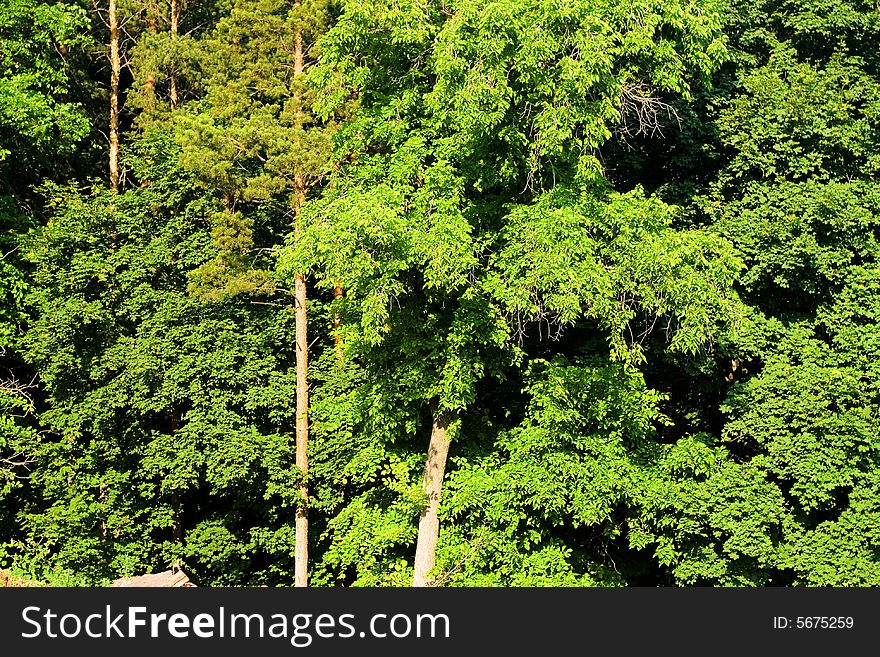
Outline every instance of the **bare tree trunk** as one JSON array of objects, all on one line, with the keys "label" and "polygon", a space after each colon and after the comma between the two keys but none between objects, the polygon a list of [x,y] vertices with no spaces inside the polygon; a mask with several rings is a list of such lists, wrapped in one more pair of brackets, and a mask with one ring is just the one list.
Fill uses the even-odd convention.
[{"label": "bare tree trunk", "polygon": [[295,587],[308,587],[308,532],[309,528],[308,515],[308,484],[305,478],[308,473],[308,357],[306,295],[306,287],[303,274],[298,273],[295,277],[296,329],[296,466],[300,471],[303,479],[299,487],[301,501],[296,510],[295,523]]},{"label": "bare tree trunk", "polygon": [[119,171],[119,88],[121,68],[121,61],[119,49],[119,29],[116,0],[109,0],[109,7],[108,16],[110,39],[110,60],[111,68],[110,87],[109,144],[109,166],[110,184],[113,191],[118,192],[120,176]]},{"label": "bare tree trunk", "polygon": [[[145,5],[144,10],[144,19],[147,33],[154,34],[158,32],[159,26],[160,12],[157,0],[148,0]],[[146,78],[142,92],[146,102],[145,107],[152,108],[155,100],[155,76],[149,73]]]},{"label": "bare tree trunk", "polygon": [[427,504],[420,515],[419,526],[414,565],[413,587],[425,587],[433,585],[428,576],[435,564],[437,543],[439,536],[439,518],[438,514],[443,481],[449,448],[449,440],[446,433],[455,414],[447,410],[439,413],[433,412],[432,429],[423,475],[423,489],[427,496]]},{"label": "bare tree trunk", "polygon": [[[176,39],[178,35],[178,29],[180,9],[180,2],[183,0],[171,0],[170,7],[170,29],[172,40]],[[172,109],[176,108],[178,104],[178,95],[176,75],[173,69],[170,75],[170,83],[169,94],[170,104]]]},{"label": "bare tree trunk", "polygon": [[[307,292],[304,274],[296,273],[295,281],[296,385],[296,466],[300,471],[302,479],[299,489],[301,501],[297,508],[295,518],[295,587],[308,587],[308,498],[309,492],[307,479],[308,469],[308,353],[307,326]],[[305,178],[300,170],[296,170],[294,174],[295,192],[295,233],[298,239],[300,230],[299,223],[299,213],[306,194]],[[294,76],[298,77],[303,73],[304,67],[302,28],[298,26],[295,31]],[[297,127],[301,128],[303,124],[302,97],[297,87],[294,97]]]}]

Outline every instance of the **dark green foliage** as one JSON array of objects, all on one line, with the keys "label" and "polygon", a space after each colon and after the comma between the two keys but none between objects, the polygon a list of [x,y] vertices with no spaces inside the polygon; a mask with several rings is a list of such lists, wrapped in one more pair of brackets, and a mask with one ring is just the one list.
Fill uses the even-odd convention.
[{"label": "dark green foliage", "polygon": [[[875,537],[879,527],[872,503],[877,465],[876,308],[878,243],[877,164],[878,140],[877,17],[875,8],[853,3],[791,3],[774,8],[769,18],[759,10],[744,14],[736,34],[743,49],[735,94],[721,101],[714,119],[727,162],[699,204],[719,232],[729,238],[748,266],[739,284],[750,309],[742,330],[724,342],[732,364],[726,379],[734,382],[723,405],[724,423],[710,445],[724,461],[703,475],[704,479],[680,488],[688,493],[651,511],[653,524],[668,526],[669,556],[677,579],[684,582],[831,585],[877,585]],[[720,518],[715,504],[735,491],[742,514]],[[709,528],[716,538],[714,547],[702,540]],[[683,514],[677,526],[661,516]]]},{"label": "dark green foliage", "polygon": [[[50,406],[42,418],[49,432],[36,448],[41,466],[30,482],[51,505],[22,515],[29,534],[53,555],[40,565],[69,569],[88,579],[161,568],[180,558],[205,582],[242,583],[247,563],[265,561],[258,577],[271,581],[285,577],[284,552],[276,554],[289,522],[281,510],[292,501],[288,435],[277,430],[290,418],[287,401],[293,390],[288,370],[292,316],[249,305],[206,305],[186,293],[187,273],[211,256],[208,219],[218,203],[179,184],[187,175],[173,164],[177,152],[157,135],[139,146],[137,168],[149,184],[116,197],[109,192],[49,189],[56,211],[51,221],[30,240],[28,255],[35,268],[32,303],[38,316],[27,335],[26,355],[40,373]],[[180,536],[172,536],[175,523],[181,524]]]}]

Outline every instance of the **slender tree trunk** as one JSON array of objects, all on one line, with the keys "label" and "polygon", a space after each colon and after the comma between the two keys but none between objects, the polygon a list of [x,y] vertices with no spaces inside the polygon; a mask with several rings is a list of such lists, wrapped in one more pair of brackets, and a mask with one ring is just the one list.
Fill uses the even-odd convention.
[{"label": "slender tree trunk", "polygon": [[437,543],[439,536],[439,518],[438,514],[443,481],[449,449],[448,428],[455,415],[449,410],[438,413],[434,411],[432,419],[432,430],[423,475],[423,489],[427,496],[427,504],[420,515],[419,526],[414,565],[413,587],[425,587],[433,585],[428,576],[435,564]]},{"label": "slender tree trunk", "polygon": [[[102,509],[100,521],[100,536],[102,540],[106,540],[108,536],[108,529],[106,519],[106,511]],[[108,492],[109,488],[105,482],[102,482],[99,487],[99,502],[104,505],[108,502],[109,496]]]},{"label": "slender tree trunk", "polygon": [[[109,107],[109,176],[111,189],[115,192],[119,192],[119,90],[121,67],[121,59],[119,49],[119,29],[116,0],[109,0],[108,15],[110,58],[111,71],[110,76]],[[106,503],[108,496],[108,486],[103,482],[100,486],[99,498],[102,503]],[[107,539],[107,528],[106,519],[102,517],[100,524],[100,534],[102,539]],[[112,231],[111,236],[113,247],[115,247],[116,232]]]},{"label": "slender tree trunk", "polygon": [[172,530],[172,541],[176,544],[182,544],[183,540],[182,499],[175,493],[172,497],[171,501],[173,509]]},{"label": "slender tree trunk", "polygon": [[299,272],[295,277],[296,329],[296,466],[300,471],[303,479],[299,487],[301,501],[296,510],[295,523],[295,587],[308,587],[308,499],[309,491],[306,479],[308,472],[308,363],[306,288],[304,276]]},{"label": "slender tree trunk", "polygon": [[109,105],[110,103],[109,128],[109,171],[111,188],[118,193],[120,176],[119,169],[119,88],[121,68],[121,61],[119,49],[119,29],[116,0],[109,0],[108,18],[110,37],[110,60],[111,68]]},{"label": "slender tree trunk", "polygon": [[[170,29],[172,40],[176,39],[178,35],[178,29],[180,9],[180,3],[183,0],[171,0],[170,7]],[[176,76],[176,72],[172,69],[170,76],[170,83],[169,94],[170,104],[172,109],[176,108],[178,104],[178,94]]]},{"label": "slender tree trunk", "polygon": [[[299,489],[301,501],[297,508],[295,518],[295,587],[308,587],[308,498],[309,492],[307,479],[308,469],[308,346],[307,333],[307,290],[304,275],[297,272],[295,279],[296,384],[296,467],[300,470],[302,480]],[[297,169],[294,173],[295,193],[294,205],[295,217],[295,233],[298,239],[300,230],[299,221],[299,212],[306,195],[306,184],[302,171]],[[302,29],[298,26],[295,31],[294,76],[299,77],[304,71],[303,40]],[[297,87],[294,96],[297,127],[302,128],[303,122],[302,97]]]},{"label": "slender tree trunk", "polygon": [[[183,508],[182,501],[178,493],[174,493],[171,499],[171,503],[173,511],[172,526],[172,541],[177,544],[183,543],[183,522],[182,518]],[[171,432],[172,436],[176,435],[180,428],[181,422],[181,412],[178,410],[172,410],[171,417]]]}]

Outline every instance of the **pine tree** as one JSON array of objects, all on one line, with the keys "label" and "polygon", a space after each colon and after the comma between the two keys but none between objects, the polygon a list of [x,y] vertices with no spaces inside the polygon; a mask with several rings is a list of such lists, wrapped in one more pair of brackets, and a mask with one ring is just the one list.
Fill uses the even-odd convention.
[{"label": "pine tree", "polygon": [[[271,271],[273,264],[263,255],[250,258],[249,251],[262,254],[283,240],[285,223],[296,237],[300,231],[300,211],[307,197],[324,176],[329,160],[329,137],[334,122],[320,122],[313,116],[314,92],[307,84],[307,67],[316,60],[315,40],[329,20],[327,2],[296,2],[292,8],[280,2],[240,2],[205,43],[205,55],[202,65],[206,92],[204,101],[181,120],[185,163],[203,179],[205,185],[222,192],[225,209],[217,215],[217,236],[233,238],[220,246],[219,259],[203,266],[193,277],[195,291],[214,299],[239,293],[270,294],[278,290]],[[299,503],[296,513],[296,586],[308,585],[308,365],[307,288],[304,274],[294,275],[293,301],[296,315],[296,467],[299,472]],[[236,209],[239,205],[254,213],[267,213],[270,222],[264,229],[264,242],[254,242],[246,215]],[[237,107],[236,115],[230,116],[228,107]]]}]

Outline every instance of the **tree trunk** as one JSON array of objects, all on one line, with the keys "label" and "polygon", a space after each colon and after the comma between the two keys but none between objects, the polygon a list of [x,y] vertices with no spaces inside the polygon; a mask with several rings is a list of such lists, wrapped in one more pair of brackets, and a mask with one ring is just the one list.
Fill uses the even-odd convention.
[{"label": "tree trunk", "polygon": [[435,564],[436,556],[435,552],[439,536],[439,520],[438,513],[443,480],[449,448],[449,440],[447,436],[447,430],[455,415],[449,410],[438,413],[434,411],[432,419],[432,430],[423,475],[423,489],[427,496],[427,504],[420,516],[414,566],[413,587],[425,587],[433,585],[428,576]]},{"label": "tree trunk", "polygon": [[158,0],[148,0],[145,7],[145,19],[147,32],[154,33],[158,32],[159,26],[160,12]]},{"label": "tree trunk", "polygon": [[110,103],[109,128],[109,165],[110,185],[114,192],[118,192],[120,176],[119,171],[119,88],[121,68],[121,61],[119,49],[119,29],[116,0],[109,0],[109,7],[108,16],[110,39],[110,60],[111,68],[109,105]]},{"label": "tree trunk", "polygon": [[[102,509],[99,526],[100,526],[100,536],[102,540],[106,540],[108,536],[108,530],[106,518],[106,509]],[[108,490],[108,486],[106,482],[102,482],[99,487],[99,501],[102,505],[106,505],[109,499]]]},{"label": "tree trunk", "polygon": [[[170,7],[170,29],[172,40],[176,39],[178,35],[178,28],[180,9],[180,2],[183,0],[171,0]],[[178,104],[178,94],[176,76],[175,72],[172,67],[170,75],[170,83],[169,94],[170,104],[172,109],[176,108]]]},{"label": "tree trunk", "polygon": [[[301,500],[297,508],[295,518],[295,587],[308,587],[308,496],[309,492],[307,479],[308,469],[308,355],[307,324],[307,292],[304,274],[296,273],[295,281],[296,385],[296,466],[300,472],[302,479],[299,489]],[[295,223],[295,236],[299,237],[299,211],[305,199],[306,189],[305,179],[301,171],[297,169],[294,173],[295,195],[294,201]],[[295,31],[294,78],[299,77],[303,73],[304,67],[302,28],[298,26]],[[303,124],[302,97],[297,87],[294,97],[297,127],[301,128]]]},{"label": "tree trunk", "polygon": [[305,478],[308,472],[308,356],[307,329],[306,290],[304,276],[300,273],[295,275],[296,331],[296,464],[303,478],[299,488],[301,499],[296,511],[295,530],[295,586],[300,587],[308,586],[308,484]]},{"label": "tree trunk", "polygon": [[[146,30],[147,34],[156,34],[159,29],[160,12],[158,2],[152,0],[147,2],[144,9]],[[152,74],[148,74],[145,81],[143,89],[143,96],[145,100],[145,107],[152,109],[155,98],[155,78]]]},{"label": "tree trunk", "polygon": [[[173,510],[172,527],[172,541],[177,544],[183,544],[183,522],[182,518],[183,508],[182,501],[178,493],[173,493],[171,499],[171,505]],[[181,425],[181,411],[172,409],[170,425],[172,438],[178,433]]]}]

